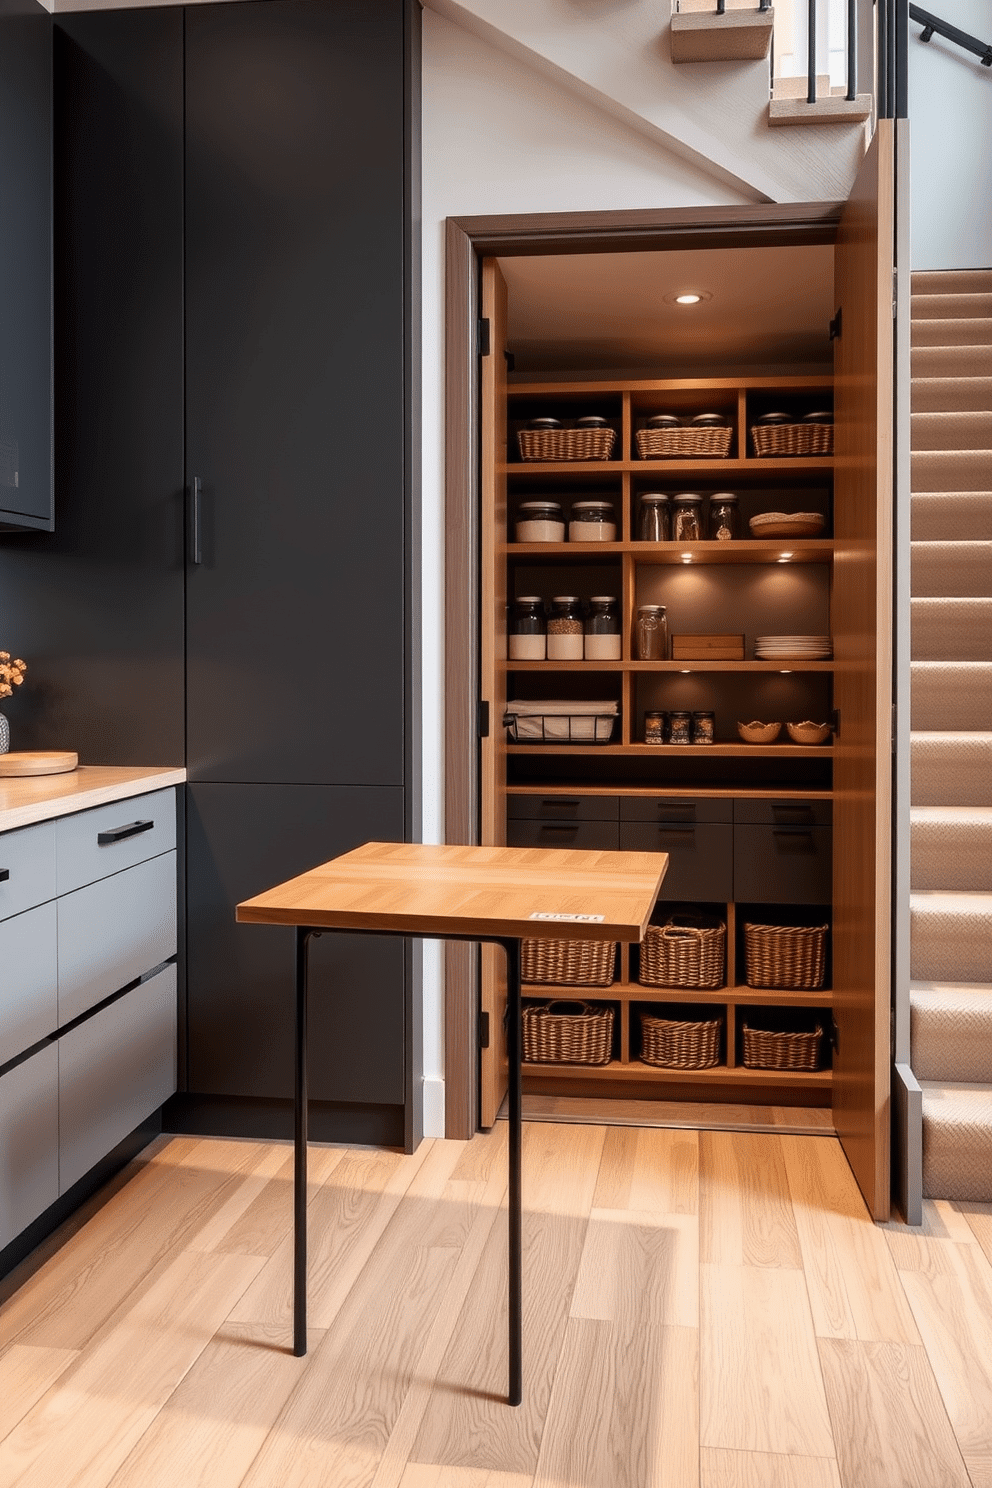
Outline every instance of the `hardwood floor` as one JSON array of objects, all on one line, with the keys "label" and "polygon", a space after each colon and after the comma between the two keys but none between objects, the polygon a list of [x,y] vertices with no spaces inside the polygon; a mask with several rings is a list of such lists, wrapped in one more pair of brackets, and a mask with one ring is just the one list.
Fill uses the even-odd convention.
[{"label": "hardwood floor", "polygon": [[505,1126],[469,1142],[425,1142],[416,1155],[317,1146],[311,1150],[310,1355],[301,1361],[290,1354],[291,1151],[285,1144],[162,1138],[0,1307],[0,1488],[442,1488],[992,1488],[992,1206],[928,1203],[922,1230],[871,1224],[836,1140],[830,1136],[528,1123],[524,1132],[525,1388],[522,1408],[505,1406]]}]

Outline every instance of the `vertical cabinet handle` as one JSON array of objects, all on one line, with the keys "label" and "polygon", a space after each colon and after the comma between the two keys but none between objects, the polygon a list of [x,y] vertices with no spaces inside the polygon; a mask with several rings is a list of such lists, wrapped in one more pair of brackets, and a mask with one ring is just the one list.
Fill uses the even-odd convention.
[{"label": "vertical cabinet handle", "polygon": [[203,560],[202,549],[202,482],[200,477],[194,476],[192,483],[191,510],[191,561],[194,566],[202,565]]},{"label": "vertical cabinet handle", "polygon": [[10,874],[9,869],[0,869],[0,882],[9,880]]}]

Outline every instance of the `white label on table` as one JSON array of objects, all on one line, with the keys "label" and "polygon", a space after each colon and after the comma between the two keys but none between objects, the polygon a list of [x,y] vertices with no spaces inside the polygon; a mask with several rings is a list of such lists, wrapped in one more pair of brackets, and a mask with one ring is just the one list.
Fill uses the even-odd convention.
[{"label": "white label on table", "polygon": [[534,912],[529,915],[529,920],[593,923],[601,923],[604,919],[603,914],[590,914],[559,912]]}]

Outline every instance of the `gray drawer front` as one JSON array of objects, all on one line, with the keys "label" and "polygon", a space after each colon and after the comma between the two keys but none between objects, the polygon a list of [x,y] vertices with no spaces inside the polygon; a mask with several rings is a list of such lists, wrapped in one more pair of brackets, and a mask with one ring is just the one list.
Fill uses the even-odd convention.
[{"label": "gray drawer front", "polygon": [[631,822],[664,822],[678,824],[693,824],[730,823],[733,819],[733,803],[732,799],[652,796],[637,797],[622,797],[620,803],[620,820]]},{"label": "gray drawer front", "polygon": [[739,902],[803,904],[829,904],[832,897],[832,833],[829,827],[781,827],[737,825],[734,837],[734,898]]},{"label": "gray drawer front", "polygon": [[559,821],[520,821],[510,820],[507,824],[507,846],[524,847],[599,850],[618,850],[618,826],[616,822],[594,821],[565,822]]},{"label": "gray drawer front", "polygon": [[829,826],[832,821],[832,802],[819,800],[734,800],[734,822],[744,824],[778,826]]},{"label": "gray drawer front", "polygon": [[733,868],[733,827],[725,824],[682,825],[678,824],[620,823],[620,850],[665,852],[669,854],[669,866],[659,894],[660,900],[726,902],[732,898]]},{"label": "gray drawer front", "polygon": [[58,1054],[56,1044],[51,1044],[0,1077],[0,1250],[11,1241],[59,1197],[59,1167]]},{"label": "gray drawer front", "polygon": [[172,851],[58,899],[59,1027],[64,1025],[109,995],[162,963],[176,952],[176,854]]},{"label": "gray drawer front", "polygon": [[[56,824],[57,891],[61,895],[173,849],[176,845],[176,805],[174,788],[167,788],[60,819]],[[121,836],[115,835],[130,827],[143,829]],[[100,843],[99,838],[108,834],[114,839]]]},{"label": "gray drawer front", "polygon": [[0,1066],[54,1031],[57,1025],[58,1002],[57,997],[56,903],[52,901],[0,923],[0,972],[2,976],[2,995],[0,999]]},{"label": "gray drawer front", "polygon": [[541,819],[551,821],[574,821],[579,820],[616,821],[618,816],[618,798],[614,796],[586,796],[550,793],[546,795],[509,795],[507,799],[507,815],[510,820],[524,820]]},{"label": "gray drawer front", "polygon": [[55,822],[45,822],[0,835],[0,874],[6,874],[0,881],[0,921],[53,898],[56,892],[55,845]]},{"label": "gray drawer front", "polygon": [[63,1194],[118,1143],[163,1104],[176,1089],[176,969],[170,966],[58,1040],[60,1121],[59,1190]]}]

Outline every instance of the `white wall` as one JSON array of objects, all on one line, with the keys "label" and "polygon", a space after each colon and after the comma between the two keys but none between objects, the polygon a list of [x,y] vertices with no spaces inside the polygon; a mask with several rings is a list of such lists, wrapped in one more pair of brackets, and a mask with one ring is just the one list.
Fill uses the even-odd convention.
[{"label": "white wall", "polygon": [[[911,139],[911,187],[912,265],[914,269],[992,268],[992,69],[983,67],[978,58],[935,35],[928,45],[919,42],[920,25],[909,21],[909,108]],[[992,4],[987,0],[945,0],[944,4],[932,7],[935,13],[984,42],[992,42]]]},{"label": "white wall", "polygon": [[[430,10],[423,11],[423,661],[424,779],[423,840],[443,841],[444,415],[444,223],[448,216],[576,210],[640,209],[670,206],[745,204],[749,199],[520,62]],[[443,1134],[443,989],[439,946],[425,947],[425,1118],[429,1135]]]}]

